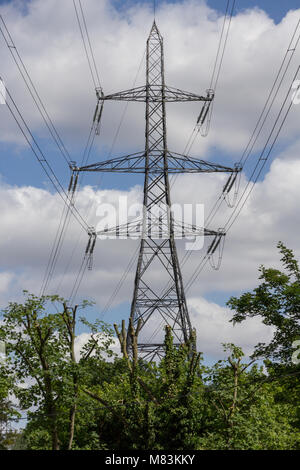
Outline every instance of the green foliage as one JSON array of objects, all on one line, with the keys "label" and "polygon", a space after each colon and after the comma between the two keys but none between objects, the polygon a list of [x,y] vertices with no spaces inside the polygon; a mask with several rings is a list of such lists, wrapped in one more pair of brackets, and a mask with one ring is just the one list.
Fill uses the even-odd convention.
[{"label": "green foliage", "polygon": [[281,241],[278,245],[279,250],[282,256],[281,259],[285,273],[272,268],[259,267],[260,274],[259,278],[261,282],[259,286],[251,292],[244,293],[240,298],[233,297],[229,300],[228,305],[234,312],[232,319],[233,322],[241,322],[248,318],[257,316],[261,318],[263,323],[274,328],[274,333],[272,341],[268,345],[259,343],[256,347],[254,357],[261,357],[270,359],[278,363],[291,364],[292,351],[292,344],[295,340],[300,339],[300,276],[299,265],[293,254],[292,250],[287,249]]},{"label": "green foliage", "polygon": [[13,380],[6,366],[4,357],[0,362],[0,450],[5,450],[9,448],[12,444],[14,440],[15,432],[11,428],[11,424],[15,421],[17,421],[20,415],[16,407],[12,402],[10,398],[10,393],[13,388]]},{"label": "green foliage", "polygon": [[[300,339],[300,275],[299,264],[291,250],[285,247],[284,243],[278,242],[278,248],[281,254],[281,260],[283,267],[282,271],[271,268],[260,267],[260,285],[251,292],[245,293],[240,298],[232,297],[227,303],[234,312],[232,322],[241,322],[250,317],[259,316],[263,323],[274,328],[273,338],[269,344],[260,343],[256,345],[253,358],[263,358],[270,379],[276,383],[271,387],[273,393],[269,415],[278,411],[279,415],[276,422],[280,423],[278,432],[274,426],[274,432],[278,437],[280,429],[285,429],[283,422],[285,413],[289,416],[289,420],[298,437],[295,437],[295,446],[299,446],[300,414],[300,366],[292,361],[294,351],[293,342]],[[291,431],[290,446],[295,436]],[[281,443],[277,443],[278,448],[285,444],[283,439]],[[269,437],[271,443],[273,437]],[[281,409],[285,411],[282,415]]]},{"label": "green foliage", "polygon": [[[74,437],[74,426],[78,404],[80,383],[85,380],[88,373],[85,365],[94,355],[94,361],[100,361],[103,354],[112,355],[109,348],[113,340],[110,329],[104,323],[98,322],[92,324],[82,320],[91,330],[91,338],[80,353],[81,359],[76,362],[75,353],[75,336],[77,307],[69,309],[63,299],[56,296],[43,296],[39,298],[25,291],[26,298],[23,304],[11,303],[3,312],[0,330],[0,339],[5,343],[7,356],[5,363],[5,370],[1,371],[0,385],[6,379],[10,392],[14,394],[19,401],[21,409],[26,410],[36,409],[36,412],[29,412],[29,419],[34,421],[34,432],[28,440],[28,446],[33,449],[50,447],[47,436],[51,437],[50,449],[72,448]],[[85,308],[89,304],[86,302],[80,307]],[[44,447],[39,447],[42,442]],[[58,304],[61,310],[57,309]]]},{"label": "green foliage", "polygon": [[[274,328],[274,335],[270,344],[258,344],[250,361],[246,361],[243,351],[234,344],[223,344],[228,359],[219,361],[211,367],[205,366],[202,356],[194,350],[195,336],[185,345],[175,347],[169,326],[165,331],[164,354],[160,361],[149,363],[137,357],[137,341],[140,323],[135,330],[130,322],[127,333],[124,321],[120,329],[114,325],[120,344],[122,357],[116,356],[111,349],[115,339],[111,327],[100,321],[91,324],[83,317],[79,319],[91,333],[88,341],[80,351],[80,357],[75,357],[77,308],[68,308],[64,300],[54,296],[36,297],[27,293],[24,304],[12,303],[4,310],[0,330],[0,340],[5,341],[8,356],[5,365],[0,365],[0,424],[11,422],[16,416],[16,408],[9,401],[9,397],[15,395],[22,409],[27,412],[28,421],[22,433],[6,433],[0,442],[3,448],[32,449],[128,450],[133,449],[169,450],[218,449],[231,450],[246,449],[259,450],[300,449],[300,391],[299,366],[291,362],[292,342],[299,337],[300,277],[299,267],[292,252],[279,243],[284,271],[260,267],[260,284],[255,290],[229,300],[229,305],[234,311],[232,322],[240,322],[259,315],[264,323]],[[127,350],[128,334],[130,338],[130,355]],[[257,362],[257,358],[264,358],[264,366]],[[91,304],[84,302],[82,309]]]},{"label": "green foliage", "polygon": [[242,363],[243,351],[230,343],[223,348],[231,354],[226,361],[220,361],[207,371],[207,396],[208,412],[210,416],[208,430],[201,439],[201,449],[259,450],[290,449],[297,448],[300,442],[300,434],[293,425],[296,411],[292,404],[277,401],[278,385],[269,381],[269,377],[264,374],[263,369],[252,362],[248,363]]}]

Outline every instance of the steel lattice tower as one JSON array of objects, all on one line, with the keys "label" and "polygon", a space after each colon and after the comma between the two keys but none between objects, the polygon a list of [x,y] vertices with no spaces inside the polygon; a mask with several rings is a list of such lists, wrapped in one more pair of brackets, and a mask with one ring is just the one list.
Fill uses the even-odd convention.
[{"label": "steel lattice tower", "polygon": [[[154,20],[147,42],[146,69],[146,85],[106,96],[98,89],[98,103],[93,122],[100,121],[104,102],[108,100],[129,101],[141,101],[146,103],[145,149],[141,152],[82,167],[72,167],[74,176],[80,172],[87,171],[134,173],[144,173],[144,206],[142,220],[105,230],[105,234],[114,233],[120,235],[136,233],[140,229],[140,246],[130,316],[134,326],[141,318],[144,332],[148,321],[155,318],[157,325],[171,325],[176,345],[188,342],[192,332],[192,328],[187,307],[182,277],[175,242],[175,232],[180,229],[184,236],[196,235],[213,236],[216,244],[225,233],[184,225],[174,220],[171,209],[169,174],[179,173],[222,172],[236,173],[239,169],[233,169],[169,151],[167,141],[166,102],[203,101],[205,105],[212,101],[213,97],[208,90],[206,98],[165,85],[163,40]],[[139,342],[138,347],[143,357],[153,359],[155,355],[162,356],[163,344]],[[166,289],[162,293],[161,282],[166,282]]]},{"label": "steel lattice tower", "polygon": [[[166,122],[166,96],[164,70],[163,40],[154,21],[147,43],[146,76],[146,123],[144,205],[144,233],[149,231],[150,236],[142,238],[141,242],[130,316],[134,325],[140,317],[145,325],[149,318],[157,313],[163,319],[165,324],[171,324],[176,340],[180,343],[187,342],[191,334],[191,325],[187,308],[181,273],[174,238],[174,226],[172,216],[172,212],[168,210],[171,206],[168,167],[167,131]],[[171,285],[167,294],[162,297],[157,294],[156,279],[151,279],[151,266],[159,264],[161,269],[167,272],[168,281]],[[166,207],[165,215],[161,215],[160,222],[169,235],[169,238],[151,239],[152,210],[161,207],[163,212]],[[162,345],[146,344],[139,344],[142,352],[152,354],[160,349]],[[164,169],[157,174],[150,170],[158,167]]]}]

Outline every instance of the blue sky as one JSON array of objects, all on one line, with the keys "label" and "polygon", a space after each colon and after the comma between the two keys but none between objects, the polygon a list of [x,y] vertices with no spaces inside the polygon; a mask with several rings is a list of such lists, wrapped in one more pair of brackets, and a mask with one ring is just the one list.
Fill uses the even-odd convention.
[{"label": "blue sky", "polygon": [[[285,51],[297,17],[289,15],[290,23],[286,26],[281,21],[289,11],[300,6],[297,1],[278,2],[237,0],[233,24],[224,58],[210,135],[207,140],[199,138],[194,149],[195,156],[230,165],[239,159],[253,129]],[[1,10],[32,77],[73,159],[79,163],[95,107],[95,99],[75,17],[69,2],[62,5],[59,16],[50,15],[44,5],[51,5],[51,0],[44,3],[37,0],[39,7],[34,12],[27,4],[29,15],[22,17],[17,9]],[[287,188],[294,188],[292,181],[286,181],[282,197],[277,201],[271,191],[282,187],[281,175],[296,173],[285,161],[285,153],[294,155],[292,147],[298,145],[297,116],[298,108],[294,107],[288,119],[282,136],[274,149],[273,158],[267,163],[257,188],[257,201],[247,209],[240,225],[229,238],[224,270],[212,275],[204,271],[190,298],[201,298],[202,306],[217,312],[224,307],[229,296],[255,286],[258,264],[277,261],[275,244],[282,235],[291,243],[295,243],[295,212],[288,212],[290,219],[283,218],[278,221],[274,205],[282,203]],[[85,3],[86,14],[105,92],[111,86],[116,90],[129,88],[137,69],[152,20],[149,10],[151,2],[126,2],[130,22],[123,18],[124,2],[112,1],[104,12],[104,20],[92,14],[99,7],[94,0]],[[171,85],[199,93],[204,93],[211,72],[221,23],[215,18],[215,28],[207,17],[203,23],[187,11],[176,10],[175,6],[182,7],[182,2],[158,2],[157,16],[166,44],[167,82],[170,76]],[[34,197],[41,197],[36,190],[43,189],[49,191],[44,200],[45,210],[54,191],[31,151],[23,143],[19,131],[2,107],[0,116],[2,128],[11,133],[9,138],[0,135],[0,189],[9,194],[5,211],[15,190],[16,197],[11,210],[20,215],[18,204],[27,207],[20,194],[23,188],[31,186]],[[11,234],[12,223],[3,228],[2,263],[0,272],[15,279],[9,283],[11,295],[16,295],[24,278],[32,286],[36,280],[40,281],[51,246],[47,237],[52,240],[56,225],[55,210],[49,204],[49,213],[53,219],[50,232],[37,222],[29,236],[28,246],[20,237],[18,249],[6,240]],[[7,82],[48,159],[66,188],[71,173],[42,126],[2,39],[0,45],[0,74]],[[89,272],[79,297],[93,297],[98,303],[91,315],[96,317],[107,299],[98,296],[99,285],[115,271],[115,278],[107,282],[107,292],[111,293],[128,261],[118,249],[114,250],[108,243],[107,248],[101,245],[95,256],[95,271]],[[143,105],[138,109],[129,107],[113,156],[143,150]],[[180,152],[188,137],[199,111],[196,106],[183,105],[181,109],[168,107],[171,149]],[[89,162],[107,159],[112,138],[124,108],[123,104],[106,103],[103,116],[104,124],[103,133],[97,140]],[[86,175],[83,184],[95,185],[94,191],[101,190],[130,191],[134,185],[142,185],[142,176],[106,175],[98,188],[99,175]],[[120,303],[104,317],[112,323],[128,316],[129,305],[128,296],[123,292]],[[245,169],[244,180],[250,175],[253,165],[267,135],[266,130],[249,164]],[[225,9],[227,1],[208,0],[207,5],[221,14]],[[40,254],[29,267],[25,256],[26,246],[29,251],[35,246]],[[203,181],[203,196],[209,200],[215,184]],[[188,10],[199,12],[197,8],[202,2],[188,2]],[[266,13],[242,13],[257,6]],[[242,242],[248,234],[254,235],[247,243],[247,254]],[[138,76],[138,84],[144,83],[144,66]],[[78,263],[86,242],[83,238],[78,253]],[[31,43],[30,36],[35,31],[40,40]],[[68,244],[78,235],[74,232],[67,236]],[[289,209],[292,195],[286,195],[286,208]],[[176,191],[176,198],[180,199],[182,190],[180,184]],[[192,182],[185,181],[187,194]],[[12,2],[0,1],[0,5],[9,6]],[[195,300],[192,310],[196,312],[198,307]],[[201,190],[200,183],[191,193]],[[125,287],[131,292],[132,282]],[[290,71],[295,70],[296,58]],[[25,233],[30,232],[30,227],[25,227]],[[12,253],[6,259],[8,248]],[[97,17],[102,24],[98,29]],[[284,91],[288,85],[288,79],[284,84]],[[184,275],[191,274],[188,267]],[[207,28],[207,35],[200,29]],[[180,39],[175,38],[177,29]],[[181,12],[182,18],[175,17]],[[17,2],[22,6],[27,2]]]},{"label": "blue sky", "polygon": [[[237,13],[245,9],[257,7],[264,10],[273,18],[275,22],[279,22],[285,15],[290,9],[296,9],[300,6],[297,0],[278,1],[266,0],[236,0],[235,12]],[[226,10],[227,0],[208,0],[208,5],[217,10],[223,12]],[[124,0],[114,0],[114,4],[118,7],[125,3]],[[168,4],[180,3],[180,1],[168,0],[167,1]],[[141,3],[142,2],[133,0],[126,3],[129,4]],[[143,3],[153,4],[152,0],[147,0]],[[157,0],[157,8],[159,9],[160,0]]]},{"label": "blue sky", "polygon": [[[257,7],[267,12],[272,19],[277,23],[281,21],[281,20],[289,10],[298,8],[299,4],[297,0],[280,1],[264,0],[255,1],[245,0],[237,0],[235,9],[236,13],[249,8]],[[227,2],[225,2],[218,0],[209,0],[208,3],[211,7],[225,12]]]}]

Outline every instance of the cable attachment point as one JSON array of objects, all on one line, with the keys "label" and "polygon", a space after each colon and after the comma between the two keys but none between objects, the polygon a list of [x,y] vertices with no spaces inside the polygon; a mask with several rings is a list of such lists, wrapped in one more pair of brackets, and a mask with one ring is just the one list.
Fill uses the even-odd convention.
[{"label": "cable attachment point", "polygon": [[69,166],[71,171],[71,176],[69,185],[68,189],[68,193],[72,201],[74,201],[73,200],[78,183],[79,174],[79,170],[77,166],[76,167],[76,162],[72,161]]},{"label": "cable attachment point", "polygon": [[[219,270],[222,260],[224,248],[225,238],[226,233],[224,229],[225,228],[220,228],[219,227],[218,232],[215,236],[214,240],[212,242],[207,251],[207,253],[211,267],[215,270]],[[215,253],[218,248],[218,257],[217,262],[215,261],[214,256]]]},{"label": "cable attachment point", "polygon": [[[208,89],[207,91],[206,89],[207,96],[197,120],[196,125],[198,132],[201,131],[201,135],[205,138],[208,134],[210,124],[212,108],[211,104],[212,104],[215,94],[214,90],[212,89]],[[203,126],[206,120],[206,127],[204,130],[203,127]]]},{"label": "cable attachment point", "polygon": [[[230,175],[224,187],[222,192],[224,199],[226,203],[229,208],[233,208],[235,206],[237,199],[240,186],[241,176],[242,167],[237,163],[236,162],[234,166],[235,168]],[[229,194],[233,187],[234,187],[234,193],[233,198],[234,199],[230,200]]]},{"label": "cable attachment point", "polygon": [[93,254],[96,242],[97,236],[97,234],[93,226],[88,229],[88,234],[89,238],[85,252],[85,256],[87,259],[87,264],[88,270],[92,270],[93,264]]},{"label": "cable attachment point", "polygon": [[104,95],[102,89],[103,88],[96,88],[97,103],[93,118],[93,124],[95,127],[95,133],[96,135],[100,135],[101,121],[103,111],[104,101]]}]

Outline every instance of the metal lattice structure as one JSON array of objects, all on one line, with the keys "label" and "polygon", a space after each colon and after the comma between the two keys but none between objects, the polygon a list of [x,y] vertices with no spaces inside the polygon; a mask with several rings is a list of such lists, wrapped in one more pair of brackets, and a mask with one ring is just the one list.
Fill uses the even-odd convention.
[{"label": "metal lattice structure", "polygon": [[[171,325],[176,345],[188,342],[192,334],[192,326],[189,317],[181,272],[175,242],[176,231],[180,229],[182,235],[196,235],[213,236],[215,241],[225,235],[223,232],[188,226],[174,220],[171,209],[169,174],[181,173],[223,172],[236,173],[239,169],[226,167],[169,151],[167,143],[166,102],[202,101],[206,107],[214,99],[209,90],[206,97],[165,86],[163,40],[154,20],[147,42],[146,71],[146,85],[106,96],[98,89],[98,105],[93,119],[100,121],[104,102],[109,100],[128,101],[140,101],[146,103],[146,112],[145,149],[141,152],[78,168],[73,168],[74,173],[85,172],[103,172],[144,173],[143,217],[139,220],[110,230],[125,235],[137,230],[141,239],[130,314],[134,327],[141,318],[142,322],[141,334],[145,329],[150,320],[155,320],[155,325]],[[160,356],[163,352],[163,344],[140,342],[138,348],[143,357],[152,360],[156,355]],[[162,283],[166,283],[167,288],[161,292]]]}]

